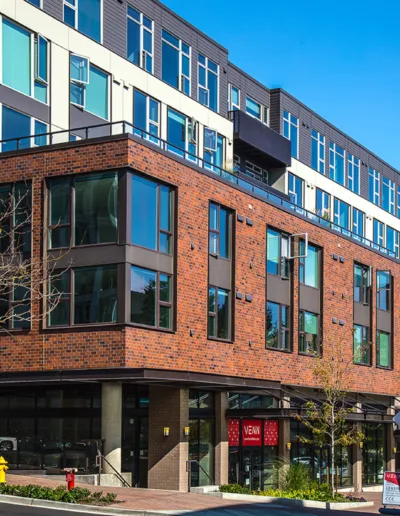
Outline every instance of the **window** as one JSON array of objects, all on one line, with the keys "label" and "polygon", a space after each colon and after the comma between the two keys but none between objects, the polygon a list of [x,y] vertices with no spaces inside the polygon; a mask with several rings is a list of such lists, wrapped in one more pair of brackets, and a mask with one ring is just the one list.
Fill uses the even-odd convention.
[{"label": "window", "polygon": [[131,6],[127,5],[127,59],[150,73],[153,73],[153,21]]},{"label": "window", "polygon": [[395,186],[394,182],[388,179],[384,176],[382,176],[382,202],[381,207],[386,211],[394,215],[395,213],[395,199],[394,201],[395,193]]},{"label": "window", "polygon": [[117,321],[117,268],[114,264],[113,266],[101,266],[77,268],[73,270],[74,289],[70,291],[74,293],[74,319],[73,324],[81,324],[112,323]]},{"label": "window", "polygon": [[48,79],[49,75],[48,42],[41,34],[36,35],[3,17],[1,29],[2,33],[2,59],[1,82],[5,85],[44,103],[48,102]]},{"label": "window", "polygon": [[377,346],[376,353],[377,351],[376,362],[377,366],[380,367],[391,368],[391,341],[390,334],[377,330]]},{"label": "window", "polygon": [[49,308],[54,307],[50,312],[48,316],[48,326],[52,327],[57,326],[66,326],[71,324],[70,316],[71,312],[71,298],[70,294],[71,292],[70,279],[71,271],[55,271],[50,278],[49,285]]},{"label": "window", "polygon": [[147,95],[146,95],[136,90],[134,92],[134,109],[133,116],[134,134],[136,134],[142,138],[146,139],[158,145],[160,142],[159,138],[160,134],[160,103]]},{"label": "window", "polygon": [[90,64],[89,59],[75,54],[71,54],[70,59],[70,102],[74,105],[102,118],[108,120],[109,116],[109,75],[93,65]]},{"label": "window", "polygon": [[290,173],[288,175],[288,193],[290,197],[292,202],[298,206],[303,207],[304,181],[298,177]]},{"label": "window", "polygon": [[140,176],[132,175],[132,233],[131,240],[132,244],[157,251],[161,253],[172,254],[173,236],[172,230],[173,226],[173,219],[172,210],[173,204],[172,191],[169,187],[147,179]]},{"label": "window", "polygon": [[208,300],[209,305],[208,320],[208,336],[224,340],[230,340],[231,336],[231,297],[229,291],[216,287],[210,286]]},{"label": "window", "polygon": [[311,355],[315,356],[319,354],[319,316],[315,314],[309,312],[303,311],[299,311],[299,353],[304,354]]},{"label": "window", "polygon": [[299,120],[288,112],[283,110],[283,133],[284,137],[285,137],[291,141],[291,154],[293,158],[298,158],[298,140],[299,124]]},{"label": "window", "polygon": [[385,228],[384,224],[376,219],[374,219],[373,222],[373,239],[374,243],[382,247],[384,247],[385,244],[384,239],[384,228]]},{"label": "window", "polygon": [[316,203],[317,215],[327,220],[330,220],[330,195],[327,193],[317,188],[316,191]]},{"label": "window", "polygon": [[289,250],[289,240],[288,236],[270,228],[267,228],[267,273],[281,276],[288,279],[290,272],[290,265],[288,260]]},{"label": "window", "polygon": [[334,201],[334,223],[341,227],[345,229],[350,229],[350,206],[346,203],[340,200],[335,198]]},{"label": "window", "polygon": [[324,175],[325,171],[325,136],[314,130],[312,131],[311,139],[312,137],[311,146],[311,160],[312,168]]},{"label": "window", "polygon": [[370,347],[368,335],[369,331],[368,327],[358,325],[354,325],[353,342],[353,350],[354,362],[357,364],[370,365]]},{"label": "window", "polygon": [[21,183],[8,184],[0,186],[0,211],[2,222],[2,230],[0,234],[0,253],[8,253],[11,251],[15,253],[25,253],[29,254],[31,250],[31,220],[32,192],[30,183],[21,182]]},{"label": "window", "polygon": [[369,200],[375,204],[379,206],[380,204],[380,173],[375,170],[371,168],[369,168]]},{"label": "window", "polygon": [[89,37],[100,43],[102,38],[102,0],[63,0],[64,5],[63,14],[64,22],[68,25]]},{"label": "window", "polygon": [[49,138],[45,135],[48,131],[48,125],[43,122],[7,107],[3,105],[1,108],[1,139],[3,140],[2,147],[2,152],[46,145]]},{"label": "window", "polygon": [[208,107],[218,113],[219,78],[219,67],[217,64],[201,54],[198,54],[198,101],[202,104]]},{"label": "window", "polygon": [[49,249],[85,245],[90,245],[113,242],[117,242],[118,218],[118,174],[112,173],[107,173],[83,175],[70,178],[54,178],[49,181]]},{"label": "window", "polygon": [[[299,272],[300,282],[305,285],[316,288],[319,288],[319,249],[311,244],[308,244],[308,248],[307,257],[299,258]],[[303,256],[305,255],[305,244],[304,240],[300,240],[300,255]]]},{"label": "window", "polygon": [[398,186],[397,189],[397,217],[399,217],[400,219],[400,186]]},{"label": "window", "polygon": [[198,126],[196,121],[168,107],[167,134],[167,140],[168,142],[167,149],[172,152],[191,161],[197,162],[197,140]]},{"label": "window", "polygon": [[170,85],[175,88],[190,96],[191,84],[191,47],[181,40],[163,29],[162,32],[162,79]]},{"label": "window", "polygon": [[348,188],[357,194],[361,193],[360,192],[360,159],[351,154],[348,154]]},{"label": "window", "polygon": [[262,113],[262,108],[261,104],[255,101],[251,98],[247,96],[246,97],[246,113],[255,118],[261,121],[263,120]]},{"label": "window", "polygon": [[229,87],[229,92],[228,111],[233,111],[240,110],[240,89],[230,84]]},{"label": "window", "polygon": [[204,130],[204,168],[212,170],[216,170],[218,173],[218,168],[222,168],[224,163],[225,138],[217,133],[216,131],[205,127]]},{"label": "window", "polygon": [[384,311],[391,311],[391,276],[390,271],[377,271],[377,308]]},{"label": "window", "polygon": [[165,329],[172,329],[172,277],[166,274],[132,266],[131,269],[131,323]]},{"label": "window", "polygon": [[28,2],[36,6],[37,7],[41,8],[42,7],[41,4],[41,0],[28,0]]},{"label": "window", "polygon": [[394,252],[397,258],[399,258],[399,232],[389,226],[386,226],[386,246],[390,251]]},{"label": "window", "polygon": [[338,183],[344,186],[345,184],[344,163],[345,155],[345,151],[339,146],[335,142],[330,142],[329,153],[329,177]]},{"label": "window", "polygon": [[369,267],[359,264],[354,264],[354,301],[366,305],[370,305],[371,285],[371,271]]},{"label": "window", "polygon": [[266,347],[276,349],[287,351],[290,351],[290,330],[289,307],[268,301],[266,308]]},{"label": "window", "polygon": [[353,208],[353,227],[352,229],[353,233],[362,237],[364,236],[364,226],[365,214],[361,211],[355,208]]},{"label": "window", "polygon": [[214,203],[210,203],[209,214],[209,253],[227,259],[231,259],[232,222],[232,212],[221,206]]}]

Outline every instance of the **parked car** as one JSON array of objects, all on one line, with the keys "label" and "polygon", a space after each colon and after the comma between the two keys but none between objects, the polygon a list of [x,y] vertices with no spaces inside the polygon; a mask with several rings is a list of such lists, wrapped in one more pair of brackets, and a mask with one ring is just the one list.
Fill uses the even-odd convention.
[{"label": "parked car", "polygon": [[0,452],[10,451],[14,451],[17,450],[17,438],[11,437],[0,437]]}]

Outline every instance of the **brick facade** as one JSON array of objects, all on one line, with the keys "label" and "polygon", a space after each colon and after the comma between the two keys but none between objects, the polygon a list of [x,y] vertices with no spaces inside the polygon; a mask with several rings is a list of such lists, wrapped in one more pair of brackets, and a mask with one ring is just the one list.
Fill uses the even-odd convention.
[{"label": "brick facade", "polygon": [[[286,384],[314,386],[312,370],[315,358],[298,355],[298,262],[294,263],[293,336],[293,353],[265,350],[265,301],[266,225],[270,224],[291,234],[308,232],[310,242],[323,248],[323,336],[328,337],[342,331],[348,345],[345,358],[351,359],[353,343],[353,266],[354,259],[373,268],[374,277],[377,269],[391,270],[394,284],[394,345],[393,356],[394,370],[376,369],[375,344],[375,316],[376,280],[373,281],[372,367],[351,366],[351,383],[353,391],[392,395],[398,394],[399,376],[399,347],[395,334],[400,326],[399,293],[400,265],[379,254],[263,201],[181,162],[125,137],[117,137],[113,141],[87,142],[0,156],[0,183],[25,179],[33,181],[33,216],[36,226],[33,236],[33,253],[41,253],[41,229],[44,218],[44,177],[99,171],[128,166],[177,187],[177,326],[175,334],[130,327],[95,328],[91,330],[41,331],[37,321],[30,332],[0,337],[0,372],[124,367],[189,371],[278,381]],[[208,246],[208,208],[210,200],[225,205],[239,214],[252,219],[253,227],[236,221],[235,248],[235,290],[252,295],[252,302],[234,299],[234,341],[230,343],[207,340]],[[332,318],[344,319],[344,327],[332,324]],[[344,257],[344,263],[332,260],[332,253]]]}]

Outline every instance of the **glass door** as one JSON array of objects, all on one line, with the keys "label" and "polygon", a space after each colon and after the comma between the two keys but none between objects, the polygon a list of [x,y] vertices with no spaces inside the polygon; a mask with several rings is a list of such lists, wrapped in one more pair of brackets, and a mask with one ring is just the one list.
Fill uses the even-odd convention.
[{"label": "glass door", "polygon": [[132,473],[132,486],[137,487],[147,487],[148,459],[148,416],[140,416],[142,417],[123,418],[122,454],[122,471]]},{"label": "glass door", "polygon": [[257,490],[262,488],[262,474],[261,451],[261,447],[243,447],[242,452],[242,484],[252,490]]},{"label": "glass door", "polygon": [[201,465],[192,464],[192,473],[191,480],[192,486],[210,485],[210,484],[214,478],[214,419],[194,419],[190,419],[189,457],[189,460],[196,460]]}]

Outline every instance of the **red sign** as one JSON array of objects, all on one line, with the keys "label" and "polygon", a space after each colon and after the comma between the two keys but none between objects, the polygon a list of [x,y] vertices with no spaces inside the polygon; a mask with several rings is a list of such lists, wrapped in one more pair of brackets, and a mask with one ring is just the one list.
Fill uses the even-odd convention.
[{"label": "red sign", "polygon": [[264,423],[264,446],[277,446],[278,444],[278,421],[276,420],[265,420]]},{"label": "red sign", "polygon": [[262,433],[261,420],[243,420],[242,427],[242,446],[261,446],[262,442]]},{"label": "red sign", "polygon": [[384,480],[387,482],[389,482],[398,486],[400,485],[400,478],[399,473],[391,472],[385,472],[384,475]]},{"label": "red sign", "polygon": [[239,446],[239,431],[240,427],[239,425],[240,423],[238,419],[229,419],[228,422],[228,442],[229,446]]}]

